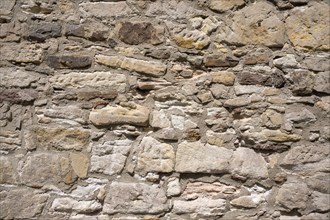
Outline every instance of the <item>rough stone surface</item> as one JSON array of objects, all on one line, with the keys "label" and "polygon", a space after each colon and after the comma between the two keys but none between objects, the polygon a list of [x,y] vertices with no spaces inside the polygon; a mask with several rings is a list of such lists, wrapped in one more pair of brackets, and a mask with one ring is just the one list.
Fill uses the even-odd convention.
[{"label": "rough stone surface", "polygon": [[133,12],[125,2],[87,2],[85,3],[80,4],[80,8],[84,15],[88,17],[89,16],[94,16],[98,18],[118,17],[128,15]]}]

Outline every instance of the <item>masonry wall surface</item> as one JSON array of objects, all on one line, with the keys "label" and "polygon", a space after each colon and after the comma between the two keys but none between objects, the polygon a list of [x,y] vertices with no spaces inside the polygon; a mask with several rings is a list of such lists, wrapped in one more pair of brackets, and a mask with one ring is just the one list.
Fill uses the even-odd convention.
[{"label": "masonry wall surface", "polygon": [[329,61],[330,35],[329,1],[313,0],[133,0],[0,0],[0,219],[138,220],[172,219],[279,220],[329,220],[330,202],[330,162],[329,155],[330,125],[329,121],[330,109]]}]

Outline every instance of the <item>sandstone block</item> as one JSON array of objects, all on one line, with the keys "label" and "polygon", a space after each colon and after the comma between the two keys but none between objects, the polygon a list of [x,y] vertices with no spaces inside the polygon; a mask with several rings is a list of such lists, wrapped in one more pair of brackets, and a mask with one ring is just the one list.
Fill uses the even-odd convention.
[{"label": "sandstone block", "polygon": [[317,91],[318,92],[327,93],[325,94],[330,94],[330,72],[328,71],[329,72],[324,72],[318,73],[315,77],[314,82],[314,86],[313,90]]},{"label": "sandstone block", "polygon": [[0,73],[1,77],[0,84],[1,87],[14,87],[25,88],[31,86],[31,84],[38,81],[40,77],[39,75],[33,72],[28,72],[20,69],[6,68],[0,68]]},{"label": "sandstone block", "polygon": [[305,209],[307,206],[308,197],[309,191],[306,184],[302,182],[299,182],[295,181],[293,182],[288,182],[282,185],[276,197],[276,200],[280,205],[289,210],[295,209]]},{"label": "sandstone block", "polygon": [[186,142],[186,141],[179,144],[177,149],[175,169],[177,172],[186,173],[225,173],[229,171],[229,163],[232,157],[233,152],[225,148],[207,144],[204,144],[200,142]]},{"label": "sandstone block", "polygon": [[24,41],[24,43],[12,45],[6,45],[2,46],[1,51],[1,55],[0,60],[6,60],[11,62],[20,63],[29,63],[40,64],[42,61],[43,55],[43,51],[44,53],[42,46],[46,46],[45,45],[26,43]]},{"label": "sandstone block", "polygon": [[226,100],[224,104],[226,107],[233,108],[241,107],[249,105],[251,102],[251,100],[249,98],[245,97],[237,97],[235,98]]},{"label": "sandstone block", "polygon": [[217,195],[221,197],[222,198],[227,198],[232,196],[240,192],[236,187],[223,184],[219,182],[208,183],[206,182],[188,182],[188,183],[181,197],[187,200],[198,197],[206,197],[211,198]]},{"label": "sandstone block", "polygon": [[81,153],[70,153],[70,155],[71,165],[74,171],[77,175],[78,177],[83,178],[87,177],[87,174],[89,166],[89,159],[85,154]]},{"label": "sandstone block", "polygon": [[1,156],[0,159],[0,174],[1,172],[0,179],[0,184],[12,184],[16,182],[15,168],[14,167],[12,161],[13,160],[11,157],[5,156]]},{"label": "sandstone block", "polygon": [[309,70],[318,72],[329,71],[330,71],[330,65],[328,61],[329,61],[329,56],[325,55],[320,55],[318,56],[311,56],[304,59],[303,63]]},{"label": "sandstone block", "polygon": [[101,126],[121,124],[128,124],[142,126],[148,124],[149,116],[149,109],[146,107],[137,104],[135,108],[133,108],[118,106],[114,107],[110,106],[100,109],[94,109],[90,114],[89,119],[93,124],[97,126]]},{"label": "sandstone block", "polygon": [[82,12],[86,17],[93,16],[99,18],[104,18],[119,17],[131,14],[133,12],[132,11],[128,5],[124,2],[85,2],[87,3],[82,3],[79,5]]},{"label": "sandstone block", "polygon": [[200,50],[208,46],[211,42],[209,37],[204,32],[197,30],[192,30],[183,29],[179,30],[174,30],[172,31],[172,35],[174,40],[177,45],[183,48],[190,49],[196,49]]},{"label": "sandstone block", "polygon": [[168,210],[168,206],[166,203],[167,199],[164,191],[156,185],[150,185],[143,183],[131,183],[111,182],[109,190],[105,197],[103,211],[108,214],[122,213],[135,214],[142,214],[146,213],[153,214],[161,213]]},{"label": "sandstone block", "polygon": [[175,153],[173,147],[169,144],[161,143],[155,139],[151,137],[144,137],[141,142],[139,146],[140,150],[138,157],[137,170],[144,173],[151,172],[161,172],[163,173],[172,172],[174,168],[175,158]]},{"label": "sandstone block", "polygon": [[211,72],[212,81],[213,83],[217,83],[222,84],[228,86],[232,86],[234,84],[235,78],[235,74],[232,72],[224,71],[220,71],[218,72]]},{"label": "sandstone block", "polygon": [[167,117],[164,111],[165,110],[156,111],[156,110],[152,112],[150,118],[150,122],[149,122],[152,127],[159,128],[165,128],[170,126],[170,121]]},{"label": "sandstone block", "polygon": [[243,6],[245,4],[244,0],[234,0],[230,1],[222,0],[211,0],[209,3],[208,7],[212,10],[217,11],[215,12],[220,12],[220,13],[233,9],[233,8]]},{"label": "sandstone block", "polygon": [[0,15],[6,15],[10,14],[15,4],[15,0],[4,0],[0,2]]},{"label": "sandstone block", "polygon": [[49,195],[42,192],[42,191],[29,188],[5,187],[0,187],[0,199],[1,197],[0,204],[1,208],[0,217],[2,219],[15,219],[13,218],[22,219],[31,219],[35,217],[42,212],[45,205],[49,197]]},{"label": "sandstone block", "polygon": [[306,70],[295,70],[289,74],[289,76],[293,83],[292,90],[292,92],[296,95],[306,95],[311,94],[313,89],[314,83],[314,79],[315,77],[313,73]]}]

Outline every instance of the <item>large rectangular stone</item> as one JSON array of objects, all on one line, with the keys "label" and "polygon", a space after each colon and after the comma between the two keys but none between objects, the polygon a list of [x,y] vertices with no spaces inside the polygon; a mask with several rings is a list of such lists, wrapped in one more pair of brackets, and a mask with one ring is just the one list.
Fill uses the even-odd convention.
[{"label": "large rectangular stone", "polygon": [[116,17],[128,15],[133,12],[132,11],[126,3],[127,2],[85,2],[87,3],[82,3],[78,6],[80,6],[80,10],[88,17],[93,16],[99,18],[103,18]]}]

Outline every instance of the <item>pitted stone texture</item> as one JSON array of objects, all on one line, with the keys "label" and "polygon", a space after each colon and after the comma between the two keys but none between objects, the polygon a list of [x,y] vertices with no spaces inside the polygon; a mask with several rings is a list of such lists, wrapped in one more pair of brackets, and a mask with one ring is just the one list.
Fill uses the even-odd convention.
[{"label": "pitted stone texture", "polygon": [[74,54],[72,55],[52,55],[47,57],[47,64],[51,67],[55,69],[62,69],[66,68],[73,69],[82,69],[90,67],[92,64],[92,59],[88,56],[86,55]]},{"label": "pitted stone texture", "polygon": [[94,88],[94,87],[98,88],[102,87],[109,88],[115,88],[120,92],[124,92],[126,85],[126,79],[125,75],[121,74],[115,74],[108,72],[91,72],[85,73],[81,72],[71,72],[67,74],[60,74],[52,76],[49,80],[53,87],[58,88],[78,88],[89,87]]},{"label": "pitted stone texture", "polygon": [[236,187],[232,186],[228,186],[219,182],[208,183],[204,182],[189,182],[186,187],[181,197],[187,200],[198,197],[212,197],[227,198],[239,193],[239,191]]},{"label": "pitted stone texture", "polygon": [[136,214],[142,214],[146,213],[153,214],[161,213],[167,211],[169,207],[168,206],[166,196],[164,191],[156,185],[150,185],[143,183],[131,183],[115,182],[111,182],[108,193],[106,195],[104,202],[103,212],[109,214],[121,213]]},{"label": "pitted stone texture", "polygon": [[305,58],[305,60],[303,62],[309,70],[319,72],[326,71],[330,71],[330,63],[328,62],[329,60],[329,55],[325,54],[320,55],[312,56]]},{"label": "pitted stone texture", "polygon": [[164,110],[160,110],[160,111],[155,110],[151,113],[150,120],[150,124],[152,127],[159,128],[163,128],[170,127],[170,121],[166,115]]},{"label": "pitted stone texture", "polygon": [[[233,13],[235,15],[226,21],[227,24],[220,25],[219,29],[220,29],[218,37],[220,41],[228,42],[230,44],[240,45],[255,44],[259,44],[272,47],[281,47],[285,42],[285,30],[284,23],[280,19],[275,12],[276,8],[270,3],[265,1],[259,1]],[[254,12],[258,11],[258,13]]]},{"label": "pitted stone texture", "polygon": [[29,72],[19,69],[16,70],[11,68],[0,68],[0,73],[1,77],[0,84],[1,87],[14,87],[25,88],[29,87],[33,83],[37,82],[41,77],[37,74],[34,72]]},{"label": "pitted stone texture", "polygon": [[237,65],[239,61],[239,59],[233,56],[228,55],[219,53],[215,54],[213,54],[205,56],[203,62],[204,63],[206,67],[233,67]]},{"label": "pitted stone texture", "polygon": [[39,64],[42,62],[43,56],[43,51],[44,53],[43,47],[47,46],[43,44],[33,44],[24,42],[24,43],[12,45],[5,45],[1,47],[1,55],[0,60],[6,60],[11,62],[20,63],[30,63]]},{"label": "pitted stone texture", "polygon": [[318,92],[327,93],[325,94],[330,94],[330,71],[326,71],[328,72],[322,72],[315,75],[314,84],[314,88],[312,89]]},{"label": "pitted stone texture", "polygon": [[100,109],[94,109],[90,114],[89,118],[92,123],[97,126],[101,126],[121,124],[129,124],[133,125],[144,126],[148,124],[149,116],[149,109],[146,107],[139,105],[135,105],[135,108],[133,108],[118,106],[114,107],[110,106]]},{"label": "pitted stone texture", "polygon": [[244,148],[240,147],[233,153],[233,157],[232,158],[229,162],[230,162],[230,169],[233,174],[238,174],[238,175],[254,179],[267,178],[268,176],[267,164],[264,158],[259,154],[258,154],[251,149],[247,148]]},{"label": "pitted stone texture", "polygon": [[38,23],[34,24],[35,23],[30,24],[29,28],[26,33],[25,38],[28,40],[32,41],[43,42],[48,39],[53,38],[60,37],[61,35],[61,26],[59,23],[47,22],[40,22],[42,23]]},{"label": "pitted stone texture", "polygon": [[217,83],[222,84],[228,86],[232,86],[234,84],[235,78],[235,74],[233,72],[225,71],[220,71],[218,72],[213,72],[209,73],[211,74],[212,81],[213,83]]},{"label": "pitted stone texture", "polygon": [[96,201],[80,201],[70,198],[55,198],[53,202],[51,208],[52,210],[62,212],[69,212],[88,213],[93,213],[102,209],[102,204]]},{"label": "pitted stone texture", "polygon": [[91,172],[102,173],[109,175],[120,174],[124,167],[128,155],[131,148],[131,141],[127,140],[118,140],[116,141],[110,141],[94,146],[92,152],[93,154],[91,158],[91,165],[90,170]]},{"label": "pitted stone texture", "polygon": [[89,17],[92,16],[99,18],[106,18],[117,17],[126,16],[132,13],[132,11],[128,5],[124,2],[85,2],[87,3],[82,3],[79,5],[82,13],[85,17]]},{"label": "pitted stone texture", "polygon": [[11,184],[16,183],[16,180],[15,169],[12,161],[14,161],[13,158],[6,156],[0,156],[0,184]]},{"label": "pitted stone texture", "polygon": [[45,205],[50,195],[44,193],[40,190],[31,189],[31,188],[4,187],[0,187],[0,205],[1,209],[0,216],[1,219],[31,219],[35,217],[42,212]]},{"label": "pitted stone texture", "polygon": [[15,104],[31,104],[38,97],[38,93],[36,90],[30,89],[0,89],[0,102],[4,102],[4,101]]},{"label": "pitted stone texture", "polygon": [[302,8],[296,8],[292,10],[288,18],[286,19],[285,24],[287,31],[288,37],[295,47],[320,50],[329,50],[330,48],[329,38],[328,37],[330,33],[330,19],[328,15],[329,7],[328,3],[322,2],[316,2],[312,1],[309,5]]},{"label": "pitted stone texture", "polygon": [[196,49],[200,50],[208,46],[211,42],[209,37],[204,32],[197,30],[177,29],[179,30],[173,29],[172,34],[174,40],[177,45],[183,48],[192,49]]},{"label": "pitted stone texture", "polygon": [[144,173],[151,172],[160,172],[165,173],[173,171],[175,162],[175,153],[173,148],[170,144],[162,143],[151,137],[144,137],[141,142],[139,146],[140,150],[138,157],[137,170]]},{"label": "pitted stone texture", "polygon": [[229,1],[225,0],[211,0],[209,3],[208,7],[212,10],[216,11],[221,13],[232,9],[236,7],[240,7],[244,5],[245,4],[244,0],[233,0]]},{"label": "pitted stone texture", "polygon": [[166,70],[166,65],[163,64],[159,62],[152,61],[148,61],[131,58],[118,56],[114,56],[96,55],[94,60],[98,63],[112,67],[117,68],[119,68],[130,71],[133,71],[155,77],[159,77],[164,75]]},{"label": "pitted stone texture", "polygon": [[229,170],[229,163],[232,158],[233,152],[225,148],[199,142],[185,142],[179,143],[176,155],[176,160],[175,171],[183,173],[227,173]]},{"label": "pitted stone texture", "polygon": [[0,3],[0,15],[6,15],[10,14],[16,2],[16,0],[2,0]]},{"label": "pitted stone texture", "polygon": [[290,72],[289,77],[290,79],[293,83],[292,88],[292,92],[296,95],[308,95],[312,93],[314,85],[314,80],[315,76],[316,75],[311,72],[306,70],[296,70],[292,72]]},{"label": "pitted stone texture", "polygon": [[24,11],[36,14],[50,14],[54,9],[55,3],[56,5],[56,0],[22,0],[23,3],[21,7]]}]

